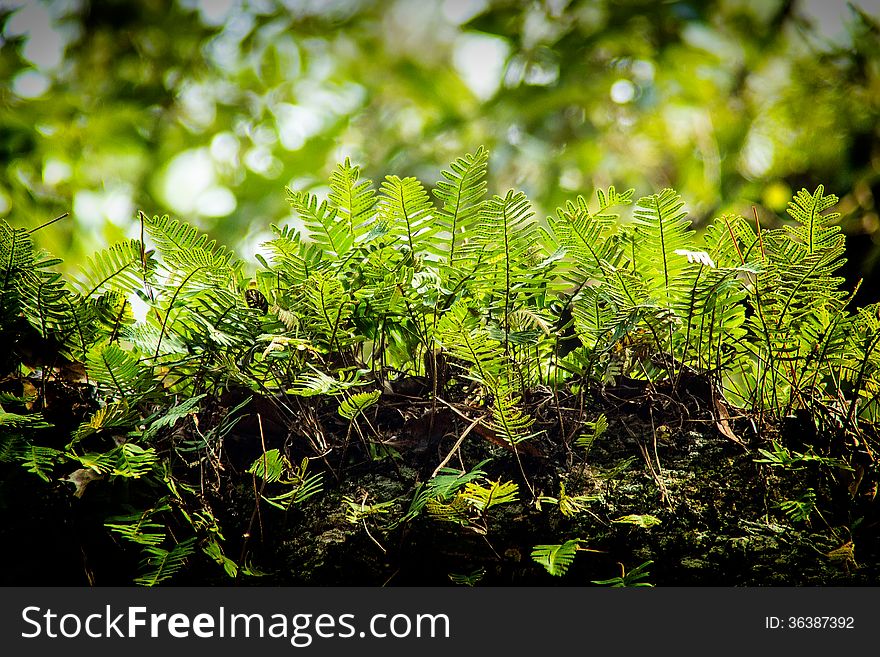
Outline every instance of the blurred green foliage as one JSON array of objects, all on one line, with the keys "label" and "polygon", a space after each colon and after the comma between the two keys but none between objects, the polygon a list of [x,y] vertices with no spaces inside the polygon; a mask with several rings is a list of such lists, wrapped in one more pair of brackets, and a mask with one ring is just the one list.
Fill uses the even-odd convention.
[{"label": "blurred green foliage", "polygon": [[521,188],[536,202],[539,217],[572,195],[612,184],[642,193],[669,185],[680,191],[698,222],[730,210],[750,215],[753,204],[769,226],[796,189],[822,184],[842,198],[843,223],[865,272],[870,272],[880,221],[875,203],[880,190],[880,37],[875,0],[854,3],[802,0],[547,0],[530,2],[506,0],[80,0],[41,2],[0,3],[0,214],[16,226],[35,227],[68,210],[73,217],[37,234],[39,244],[70,261],[114,240],[139,233],[136,211],[181,217],[250,255],[270,225],[290,218],[282,187],[318,191],[335,163],[350,155],[372,179],[388,171],[434,181],[443,165],[479,143],[490,148],[492,189]]}]

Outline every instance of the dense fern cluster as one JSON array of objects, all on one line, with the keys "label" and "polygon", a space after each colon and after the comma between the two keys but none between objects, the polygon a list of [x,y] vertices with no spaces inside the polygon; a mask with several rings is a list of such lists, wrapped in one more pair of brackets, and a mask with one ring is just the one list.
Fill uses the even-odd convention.
[{"label": "dense fern cluster", "polygon": [[[110,479],[151,480],[149,504],[106,521],[106,528],[144,550],[143,585],[167,580],[198,549],[233,576],[255,572],[245,557],[226,556],[222,531],[198,487],[175,473],[180,463],[215,473],[226,434],[251,410],[249,397],[212,425],[199,422],[200,408],[226,391],[246,389],[294,418],[294,407],[311,397],[332,400],[349,429],[343,441],[306,422],[289,429],[308,453],[296,466],[289,453],[265,449],[249,470],[263,500],[283,510],[305,502],[322,489],[322,470],[358,444],[372,459],[395,458],[372,424],[370,411],[403,378],[422,378],[429,398],[441,401],[452,385],[467,386],[470,406],[484,413],[472,423],[519,457],[530,440],[585,441],[595,423],[551,433],[537,427],[521,401],[533,389],[584,389],[630,378],[651,384],[695,374],[708,380],[713,398],[774,418],[810,408],[829,431],[856,438],[862,425],[878,422],[878,307],[851,310],[837,273],[843,261],[844,239],[828,210],[838,198],[802,189],[788,207],[795,225],[769,231],[741,215],[717,217],[699,237],[678,194],[670,189],[637,200],[631,222],[621,223],[616,212],[632,202],[633,191],[598,190],[594,205],[580,195],[540,223],[523,192],[487,195],[487,151],[482,148],[455,161],[430,192],[417,179],[387,176],[377,188],[347,160],[332,173],[327,200],[301,190],[287,193],[301,229],[273,226],[274,238],[264,244],[254,276],[234,254],[183,222],[139,215],[144,239],[122,242],[95,255],[70,282],[52,270],[58,262],[36,251],[29,231],[0,222],[0,341],[11,348],[0,375],[23,385],[3,391],[0,403],[16,412],[0,412],[0,459],[20,462],[42,479],[70,481],[74,495],[88,495],[91,482]],[[442,469],[420,486],[404,521],[423,513],[485,532],[490,508],[525,495],[514,482],[491,481],[478,465],[469,474]],[[42,387],[55,378],[88,389],[91,407],[69,436],[54,436],[38,404]],[[580,543],[576,538],[560,546],[537,545],[535,559],[554,574],[563,573]],[[350,511],[355,523],[383,511],[382,507],[353,499]],[[185,535],[168,531],[171,516],[188,529]],[[54,358],[34,358],[32,344]]]}]

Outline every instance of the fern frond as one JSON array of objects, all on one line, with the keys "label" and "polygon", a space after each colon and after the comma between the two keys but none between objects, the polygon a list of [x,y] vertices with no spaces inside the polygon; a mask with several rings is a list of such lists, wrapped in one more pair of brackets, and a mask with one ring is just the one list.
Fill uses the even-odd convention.
[{"label": "fern frond", "polygon": [[313,368],[312,373],[304,373],[297,376],[288,389],[289,393],[297,396],[308,397],[319,395],[337,395],[356,387],[367,385],[368,383],[358,380],[357,376],[345,376],[342,372],[337,379]]},{"label": "fern frond", "polygon": [[392,233],[405,245],[409,253],[414,255],[423,252],[436,255],[441,252],[434,239],[438,229],[433,216],[434,208],[426,191],[420,181],[413,177],[401,178],[397,176],[387,176],[381,186],[381,193],[378,204],[378,213],[381,221],[387,225]]},{"label": "fern frond", "polygon": [[824,185],[819,185],[813,194],[809,193],[806,189],[801,189],[789,203],[787,213],[801,225],[795,227],[785,226],[786,230],[795,241],[802,246],[807,254],[830,250],[836,253],[842,254],[844,247],[844,239],[839,225],[832,224],[841,216],[839,212],[820,214],[835,205],[839,199],[835,194],[824,196]]},{"label": "fern frond", "polygon": [[282,456],[277,448],[266,451],[262,456],[256,458],[252,464],[248,469],[247,472],[255,475],[267,483],[271,483],[278,482],[286,470],[290,469],[290,464],[286,457]]},{"label": "fern frond", "polygon": [[471,511],[471,507],[467,500],[459,493],[452,500],[447,503],[439,499],[433,499],[428,501],[425,507],[428,516],[435,520],[442,522],[447,522],[464,526],[470,525],[472,521]]},{"label": "fern frond", "polygon": [[109,518],[104,526],[125,539],[136,544],[148,546],[159,546],[166,538],[166,526],[154,520],[155,516],[163,512],[170,511],[171,507],[165,503],[140,512]]},{"label": "fern frond", "polygon": [[168,215],[149,217],[142,215],[146,231],[155,244],[169,271],[179,275],[183,272],[189,272],[198,267],[210,270],[224,270],[234,268],[237,264],[234,253],[210,238],[207,234],[202,233],[195,227],[175,219],[171,219]]},{"label": "fern frond", "polygon": [[86,370],[90,378],[119,399],[140,399],[152,393],[156,387],[156,383],[149,368],[142,365],[137,357],[113,343],[96,346],[89,352],[86,363]]},{"label": "fern frond", "polygon": [[677,254],[677,250],[696,251],[695,232],[691,228],[680,195],[671,189],[665,189],[661,193],[639,199],[634,213],[633,228],[633,263],[635,270],[646,282],[647,289],[651,298],[670,310],[678,308],[685,302],[690,289],[689,280],[693,267],[685,256]]},{"label": "fern frond", "polygon": [[30,430],[47,428],[51,428],[53,425],[45,421],[41,413],[35,413],[24,415],[13,413],[0,411],[0,427],[5,427],[4,432],[11,429],[16,430]]},{"label": "fern frond", "polygon": [[67,445],[68,449],[88,437],[102,431],[127,428],[133,425],[137,417],[125,400],[118,402],[112,402],[97,410],[88,421],[82,423],[72,435],[71,442]]},{"label": "fern frond", "polygon": [[143,435],[143,440],[148,441],[152,439],[162,428],[171,428],[175,426],[179,420],[189,416],[194,415],[199,411],[199,402],[208,395],[205,393],[187,399],[180,403],[173,406],[169,409],[163,409],[159,417],[152,421],[147,428]]},{"label": "fern frond", "polygon": [[326,201],[319,201],[315,195],[307,192],[297,192],[287,189],[288,202],[300,217],[308,230],[310,238],[331,260],[343,260],[354,244],[354,234],[345,218],[340,218],[338,208],[332,206]]},{"label": "fern frond", "polygon": [[[108,291],[116,291],[128,295],[144,288],[145,280],[150,282],[155,264],[151,254],[143,254],[141,242],[137,240],[130,240],[113,245],[87,258],[86,263],[80,267],[81,275],[75,282],[76,289],[86,298],[96,293]],[[145,273],[144,263],[148,267]]]},{"label": "fern frond", "polygon": [[511,481],[489,481],[486,486],[473,482],[467,483],[461,495],[468,502],[478,511],[482,513],[498,505],[511,503],[518,500],[519,489],[517,484]]},{"label": "fern frond", "polygon": [[149,587],[155,586],[171,578],[184,568],[187,560],[194,552],[196,538],[193,537],[180,542],[171,550],[166,550],[158,546],[147,546],[144,551],[146,556],[141,563],[141,567],[145,572],[134,581],[137,585]]},{"label": "fern frond", "polygon": [[15,280],[16,292],[12,295],[19,311],[23,314],[26,321],[38,331],[42,337],[59,336],[67,338],[74,342],[85,343],[85,339],[77,340],[77,332],[83,329],[82,316],[77,316],[78,295],[71,293],[61,279],[61,273],[48,271],[49,262],[43,261],[34,263],[33,267],[20,273]]},{"label": "fern frond", "polygon": [[34,262],[34,249],[28,230],[21,228],[13,228],[4,220],[0,220],[0,282],[4,290],[8,288],[14,274],[31,268]]},{"label": "fern frond", "polygon": [[622,524],[631,524],[644,529],[647,529],[662,523],[661,519],[649,514],[630,514],[613,520],[612,522]]},{"label": "fern frond", "polygon": [[612,185],[605,194],[601,189],[596,191],[599,201],[598,211],[594,214],[589,210],[587,199],[580,195],[573,201],[568,201],[564,207],[557,208],[556,215],[547,218],[551,237],[573,261],[577,271],[575,275],[563,275],[570,283],[580,286],[587,280],[604,278],[604,262],[615,266],[619,263],[621,251],[616,240],[611,237],[619,216],[608,211],[613,208],[630,204],[634,190],[630,189],[620,195]]},{"label": "fern frond", "polygon": [[33,245],[28,232],[24,229],[14,229],[4,220],[0,220],[0,329],[16,321],[21,310],[21,293],[18,282],[23,273],[32,271],[35,257]]},{"label": "fern frond", "polygon": [[352,394],[346,397],[340,404],[338,411],[339,415],[346,419],[352,421],[365,410],[376,403],[381,395],[381,391],[375,390]]},{"label": "fern frond", "polygon": [[472,572],[467,574],[449,573],[448,576],[451,581],[455,584],[473,587],[485,576],[486,570],[482,567]]},{"label": "fern frond", "polygon": [[480,215],[487,189],[486,174],[489,152],[481,146],[472,154],[466,154],[451,163],[449,169],[440,172],[444,179],[437,182],[433,193],[442,205],[436,213],[437,217],[436,222],[448,235],[448,247],[443,250],[448,263],[454,263],[459,255],[458,248],[462,240],[470,231]]},{"label": "fern frond", "polygon": [[304,319],[308,322],[309,326],[325,341],[330,349],[338,348],[344,343],[343,339],[346,330],[347,320],[351,317],[353,305],[350,296],[339,279],[334,276],[320,272],[315,272],[308,280],[303,293],[304,299],[310,312]]},{"label": "fern frond", "polygon": [[491,425],[499,437],[513,446],[534,436],[529,431],[535,421],[533,418],[523,412],[517,405],[520,401],[519,397],[502,388],[494,391],[495,395],[491,411],[492,415]]},{"label": "fern frond", "polygon": [[266,269],[271,269],[276,277],[280,277],[291,286],[300,286],[308,279],[312,272],[318,269],[321,258],[321,250],[318,245],[304,241],[295,229],[288,227],[280,228],[272,224],[271,229],[276,235],[275,239],[264,242],[261,246],[269,252],[271,264],[258,253],[256,257]]},{"label": "fern frond", "polygon": [[487,202],[479,224],[476,228],[473,243],[468,245],[468,251],[479,251],[479,259],[484,265],[478,275],[479,291],[489,294],[506,327],[507,317],[523,299],[539,294],[546,286],[546,267],[553,261],[548,261],[543,271],[538,265],[543,259],[540,245],[542,233],[533,217],[531,206],[524,192],[509,190],[505,197],[495,196]]},{"label": "fern frond", "polygon": [[435,339],[455,357],[473,365],[472,376],[478,382],[492,389],[498,388],[504,373],[503,350],[500,342],[491,338],[489,334],[480,324],[479,311],[466,301],[458,301],[447,311],[436,325],[434,335]]},{"label": "fern frond", "polygon": [[580,547],[582,539],[577,538],[567,541],[563,544],[543,545],[535,545],[531,554],[531,558],[546,569],[549,574],[553,576],[561,576],[565,575],[572,563]]},{"label": "fern frond", "polygon": [[123,443],[109,452],[109,456],[115,459],[111,475],[137,479],[150,473],[158,465],[159,457],[155,450],[151,447],[146,449],[134,443]]},{"label": "fern frond", "polygon": [[289,468],[289,476],[280,482],[291,487],[289,490],[281,494],[272,497],[266,496],[262,498],[270,504],[282,510],[287,510],[293,505],[300,504],[323,490],[323,477],[322,473],[307,474],[309,460],[305,457],[298,468]]},{"label": "fern frond", "polygon": [[337,207],[339,220],[347,224],[348,231],[355,237],[363,235],[373,221],[376,207],[375,191],[370,180],[360,180],[360,170],[358,166],[351,164],[350,159],[346,158],[343,164],[338,164],[330,176],[330,186],[329,201]]},{"label": "fern frond", "polygon": [[28,444],[24,444],[19,447],[16,456],[26,470],[36,475],[46,482],[50,482],[50,475],[55,466],[60,462],[65,459],[64,453],[56,449],[43,446]]}]

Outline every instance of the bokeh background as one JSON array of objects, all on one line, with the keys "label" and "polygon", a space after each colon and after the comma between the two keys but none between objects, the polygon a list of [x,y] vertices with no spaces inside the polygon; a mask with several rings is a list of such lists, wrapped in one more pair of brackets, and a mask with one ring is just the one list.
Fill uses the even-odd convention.
[{"label": "bokeh background", "polygon": [[491,150],[490,189],[499,193],[512,186],[527,191],[540,218],[570,197],[612,184],[645,195],[671,185],[683,194],[693,219],[701,223],[725,211],[750,215],[754,205],[768,227],[779,220],[793,191],[822,184],[838,196],[849,245],[848,279],[866,278],[861,301],[880,299],[880,217],[880,2],[876,0],[533,0],[0,0],[0,215],[14,226],[35,227],[66,211],[71,217],[35,233],[39,245],[74,264],[88,252],[139,232],[135,213],[170,214],[195,224],[249,258],[272,224],[290,221],[284,186],[321,192],[334,163],[350,156],[374,181],[388,173],[417,176],[430,185],[450,160],[483,144]]}]

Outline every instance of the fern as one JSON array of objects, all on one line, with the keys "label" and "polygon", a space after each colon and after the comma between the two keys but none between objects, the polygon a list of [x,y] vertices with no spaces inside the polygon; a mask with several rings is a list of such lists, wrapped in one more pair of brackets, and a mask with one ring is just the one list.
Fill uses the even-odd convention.
[{"label": "fern", "polygon": [[449,573],[448,577],[454,584],[472,587],[481,581],[485,575],[486,571],[485,568],[480,568],[467,574]]},{"label": "fern", "polygon": [[515,502],[518,498],[518,485],[511,481],[504,482],[498,481],[491,481],[485,486],[472,482],[466,484],[462,495],[463,499],[470,503],[478,512],[485,512],[495,506]]},{"label": "fern", "polygon": [[449,170],[442,171],[443,180],[437,182],[433,193],[442,205],[437,211],[436,223],[448,233],[448,246],[442,251],[447,263],[452,264],[459,258],[461,241],[473,228],[482,213],[487,186],[485,178],[489,152],[481,146],[472,154],[466,154],[450,164]]},{"label": "fern", "polygon": [[485,478],[486,473],[482,468],[489,460],[483,460],[468,472],[460,471],[449,468],[442,468],[437,475],[424,484],[418,486],[408,509],[397,524],[403,523],[416,518],[429,503],[441,504],[453,498],[457,492],[469,483]]},{"label": "fern", "polygon": [[460,495],[456,495],[449,502],[445,502],[439,499],[433,499],[428,501],[425,507],[427,514],[433,519],[440,522],[446,522],[467,527],[473,522],[471,505]]},{"label": "fern", "polygon": [[339,348],[345,342],[342,338],[346,337],[347,322],[353,311],[352,303],[342,284],[337,278],[316,271],[308,280],[304,290],[304,300],[310,311],[307,319],[309,326],[322,341],[326,343],[328,349]]},{"label": "fern", "polygon": [[534,436],[529,430],[534,423],[534,419],[523,412],[518,406],[521,397],[503,387],[498,387],[493,391],[495,399],[492,408],[492,427],[499,437],[511,445],[515,445]]},{"label": "fern", "polygon": [[22,228],[13,228],[4,220],[0,220],[0,274],[2,274],[3,290],[8,289],[13,276],[23,271],[29,270],[34,265],[34,248],[28,231]]},{"label": "fern", "polygon": [[105,522],[104,526],[128,541],[141,545],[157,547],[162,544],[167,536],[164,523],[155,521],[155,517],[160,514],[172,510],[169,505],[163,503],[144,511],[110,518]]},{"label": "fern", "polygon": [[131,240],[116,244],[91,256],[81,268],[81,276],[76,282],[77,288],[84,297],[89,297],[94,294],[107,291],[118,291],[127,295],[143,289],[147,281],[151,280],[155,263],[150,254],[144,253],[141,241]]},{"label": "fern", "polygon": [[153,448],[143,448],[133,443],[124,443],[108,453],[107,457],[115,459],[111,475],[137,479],[149,474],[158,465],[159,459],[158,455]]},{"label": "fern", "polygon": [[166,550],[158,546],[147,546],[144,551],[145,557],[141,563],[141,568],[145,571],[142,575],[135,579],[135,583],[141,586],[150,587],[155,586],[175,576],[185,565],[187,560],[194,552],[196,538],[194,537],[177,543],[172,550]]},{"label": "fern", "polygon": [[413,177],[401,178],[389,175],[382,183],[378,207],[378,214],[381,221],[388,226],[390,231],[404,246],[404,253],[413,254],[424,252],[437,256],[441,252],[435,240],[438,227],[433,216],[433,206],[427,193],[421,183]]},{"label": "fern", "polygon": [[379,399],[381,392],[377,390],[375,391],[363,392],[352,394],[343,400],[338,409],[339,415],[351,421],[367,409],[375,404]]},{"label": "fern", "polygon": [[125,400],[118,402],[112,402],[97,410],[89,420],[80,424],[71,437],[71,441],[67,446],[68,450],[81,441],[95,434],[106,431],[121,430],[132,426],[138,416]]},{"label": "fern", "polygon": [[496,196],[489,200],[485,207],[483,220],[476,228],[473,243],[467,247],[472,251],[479,251],[479,259],[482,263],[475,287],[475,293],[488,296],[488,305],[499,317],[505,344],[509,340],[511,314],[525,303],[528,298],[542,293],[546,288],[546,276],[549,264],[539,268],[542,250],[540,245],[542,233],[532,218],[533,214],[529,202],[524,193],[511,190],[504,197]]},{"label": "fern", "polygon": [[271,270],[272,274],[269,279],[273,285],[279,277],[289,285],[295,287],[303,285],[313,272],[319,269],[322,251],[318,245],[304,241],[296,230],[289,227],[280,228],[274,225],[270,227],[276,236],[274,240],[265,241],[261,246],[270,254],[271,264],[266,260],[262,254],[256,254],[256,258],[266,270]]},{"label": "fern", "polygon": [[307,474],[309,459],[304,459],[298,467],[293,467],[287,458],[276,449],[271,449],[255,460],[247,471],[268,484],[280,483],[289,489],[275,496],[261,495],[262,499],[273,506],[282,510],[288,510],[293,504],[300,504],[322,490],[322,477],[321,473]]},{"label": "fern", "polygon": [[339,219],[347,224],[348,232],[357,237],[362,235],[373,221],[376,203],[374,190],[369,180],[360,180],[360,172],[359,167],[352,164],[347,157],[344,163],[337,165],[336,169],[331,173],[329,201],[334,204],[338,210]]},{"label": "fern", "polygon": [[[153,499],[149,511],[106,519],[109,532],[145,548],[141,585],[165,582],[195,553],[222,566],[229,576],[254,573],[244,553],[239,563],[227,557],[222,527],[208,504],[223,462],[234,453],[225,443],[251,396],[241,402],[240,389],[257,394],[261,418],[276,414],[271,444],[247,469],[260,486],[255,504],[287,511],[323,489],[323,473],[314,470],[314,459],[341,469],[395,452],[397,424],[460,434],[452,454],[474,454],[463,438],[478,435],[513,452],[525,484],[532,490],[517,446],[547,428],[547,448],[590,448],[607,428],[607,418],[589,405],[588,394],[618,380],[668,408],[697,409],[715,415],[734,402],[759,411],[766,422],[802,407],[812,410],[817,428],[832,429],[865,456],[874,453],[872,424],[880,422],[880,317],[875,306],[852,312],[839,275],[845,249],[832,194],[800,190],[788,208],[795,225],[769,231],[743,217],[724,215],[711,223],[697,241],[679,195],[671,189],[638,199],[632,224],[617,228],[619,209],[631,203],[634,191],[598,190],[592,202],[581,195],[561,205],[541,229],[523,192],[487,197],[487,152],[483,147],[452,162],[431,194],[416,178],[387,175],[377,190],[348,159],[331,173],[328,199],[288,190],[288,200],[305,228],[275,227],[252,275],[231,252],[191,225],[165,217],[141,217],[149,246],[133,240],[111,246],[86,261],[71,284],[55,271],[58,261],[34,250],[29,233],[0,221],[0,337],[9,348],[3,362],[8,392],[0,400],[20,413],[0,412],[0,462],[20,464],[47,482],[73,482],[80,497],[90,481],[119,479],[128,500]],[[368,504],[363,492],[346,499],[344,511],[351,522],[376,522],[385,533],[423,514],[486,535],[492,510],[519,501],[518,484],[488,477],[485,460],[469,471],[446,468],[413,489],[406,512],[394,513],[403,497]],[[52,388],[79,392],[91,406],[58,441],[45,430],[50,425],[29,407],[52,409],[46,395]],[[817,466],[848,470],[851,451],[833,456],[794,452],[779,440],[758,454],[758,461],[781,471]],[[536,545],[531,557],[555,577],[565,573],[583,544],[577,538],[560,545]],[[562,482],[557,497],[537,496],[533,503],[556,505],[565,519],[586,511],[594,496],[568,494]],[[818,501],[814,490],[779,505],[791,520],[808,520]],[[389,391],[411,382],[436,398],[409,408]],[[603,583],[644,585],[648,563]],[[660,521],[649,514],[633,514],[611,521],[648,528]],[[471,428],[448,424],[443,402],[471,420]],[[595,476],[611,480],[636,460],[624,457],[618,466]],[[135,295],[147,305],[146,317],[135,318],[130,305]],[[53,352],[34,356],[23,369],[15,359],[35,348]],[[183,526],[194,537],[173,545]],[[706,383],[706,395],[696,393],[692,382]],[[477,578],[461,574],[453,579],[469,584]]]},{"label": "fern", "polygon": [[345,391],[367,384],[357,378],[357,374],[347,376],[343,372],[337,377],[330,376],[319,370],[314,370],[310,372],[301,374],[290,384],[289,392],[297,396],[308,397],[320,395],[339,395]]},{"label": "fern", "polygon": [[167,216],[160,216],[149,217],[142,215],[145,228],[150,237],[156,245],[168,272],[177,277],[185,277],[195,270],[204,270],[209,275],[214,274],[217,281],[223,281],[222,274],[231,274],[238,265],[233,253],[224,246],[219,245],[206,234],[199,232],[197,228]]},{"label": "fern", "polygon": [[25,469],[38,477],[47,483],[51,481],[51,474],[56,465],[64,459],[64,454],[59,450],[48,447],[30,444],[24,444],[19,447],[16,454],[17,458]]},{"label": "fern", "polygon": [[778,506],[792,522],[807,522],[816,506],[816,495],[813,489],[809,487],[798,499],[781,501]]},{"label": "fern", "polygon": [[113,343],[97,346],[88,353],[86,367],[89,377],[119,400],[137,400],[152,394],[155,390],[156,384],[149,369],[142,365],[137,357]]},{"label": "fern", "polygon": [[278,449],[273,449],[266,452],[260,457],[257,458],[248,469],[247,472],[255,475],[267,483],[274,483],[279,481],[286,470],[289,469],[290,465],[286,458],[281,455]]},{"label": "fern", "polygon": [[606,192],[597,190],[599,210],[594,214],[589,210],[587,200],[581,195],[573,201],[568,201],[565,206],[557,208],[556,215],[547,218],[549,229],[548,238],[558,245],[570,259],[574,267],[559,268],[559,275],[569,285],[574,285],[578,292],[587,281],[606,278],[606,265],[615,265],[619,263],[622,253],[617,240],[613,238],[613,231],[619,216],[608,211],[614,208],[630,204],[634,190],[630,189],[620,195],[612,185]]},{"label": "fern", "polygon": [[842,265],[843,261],[838,260],[842,255],[845,248],[843,235],[840,226],[832,223],[841,217],[840,213],[820,214],[833,206],[840,200],[835,194],[824,196],[824,185],[819,185],[812,195],[805,189],[800,190],[788,205],[787,213],[801,225],[797,226],[785,226],[786,231],[795,243],[799,245],[805,254],[825,253],[827,261],[833,261],[830,268],[836,268]]},{"label": "fern", "polygon": [[577,538],[566,541],[564,544],[542,545],[535,545],[531,554],[531,558],[546,569],[550,575],[558,577],[565,575],[569,568],[572,564],[577,553],[581,548],[582,539]]},{"label": "fern", "polygon": [[612,522],[623,524],[630,524],[645,529],[661,524],[662,521],[658,518],[649,514],[630,514],[613,520]]},{"label": "fern", "polygon": [[619,563],[622,575],[604,580],[593,580],[592,583],[599,585],[605,585],[613,588],[632,587],[652,587],[653,585],[649,583],[640,581],[649,576],[648,567],[654,562],[649,560],[627,572],[623,564]]},{"label": "fern", "polygon": [[490,389],[496,389],[503,385],[505,374],[504,357],[500,341],[492,339],[489,334],[480,324],[480,311],[467,301],[459,301],[442,316],[435,329],[435,338],[454,357],[460,359],[473,366],[471,371],[474,380],[485,385]]},{"label": "fern", "polygon": [[677,309],[687,302],[687,296],[690,290],[689,281],[692,268],[687,258],[675,252],[692,250],[695,246],[694,233],[683,209],[684,204],[680,196],[673,189],[665,189],[659,194],[641,198],[636,205],[633,224],[633,266],[646,282],[650,297],[668,309]]},{"label": "fern", "polygon": [[350,251],[354,243],[354,233],[348,221],[339,217],[339,209],[330,205],[325,201],[319,202],[315,195],[305,192],[295,192],[288,189],[288,200],[291,206],[299,215],[309,232],[309,236],[313,241],[330,260],[342,260]]},{"label": "fern", "polygon": [[165,411],[156,419],[150,424],[144,434],[144,440],[149,440],[155,436],[161,429],[174,427],[178,421],[189,416],[194,415],[199,411],[199,402],[208,395],[204,393],[193,397],[192,397],[176,405]]}]

